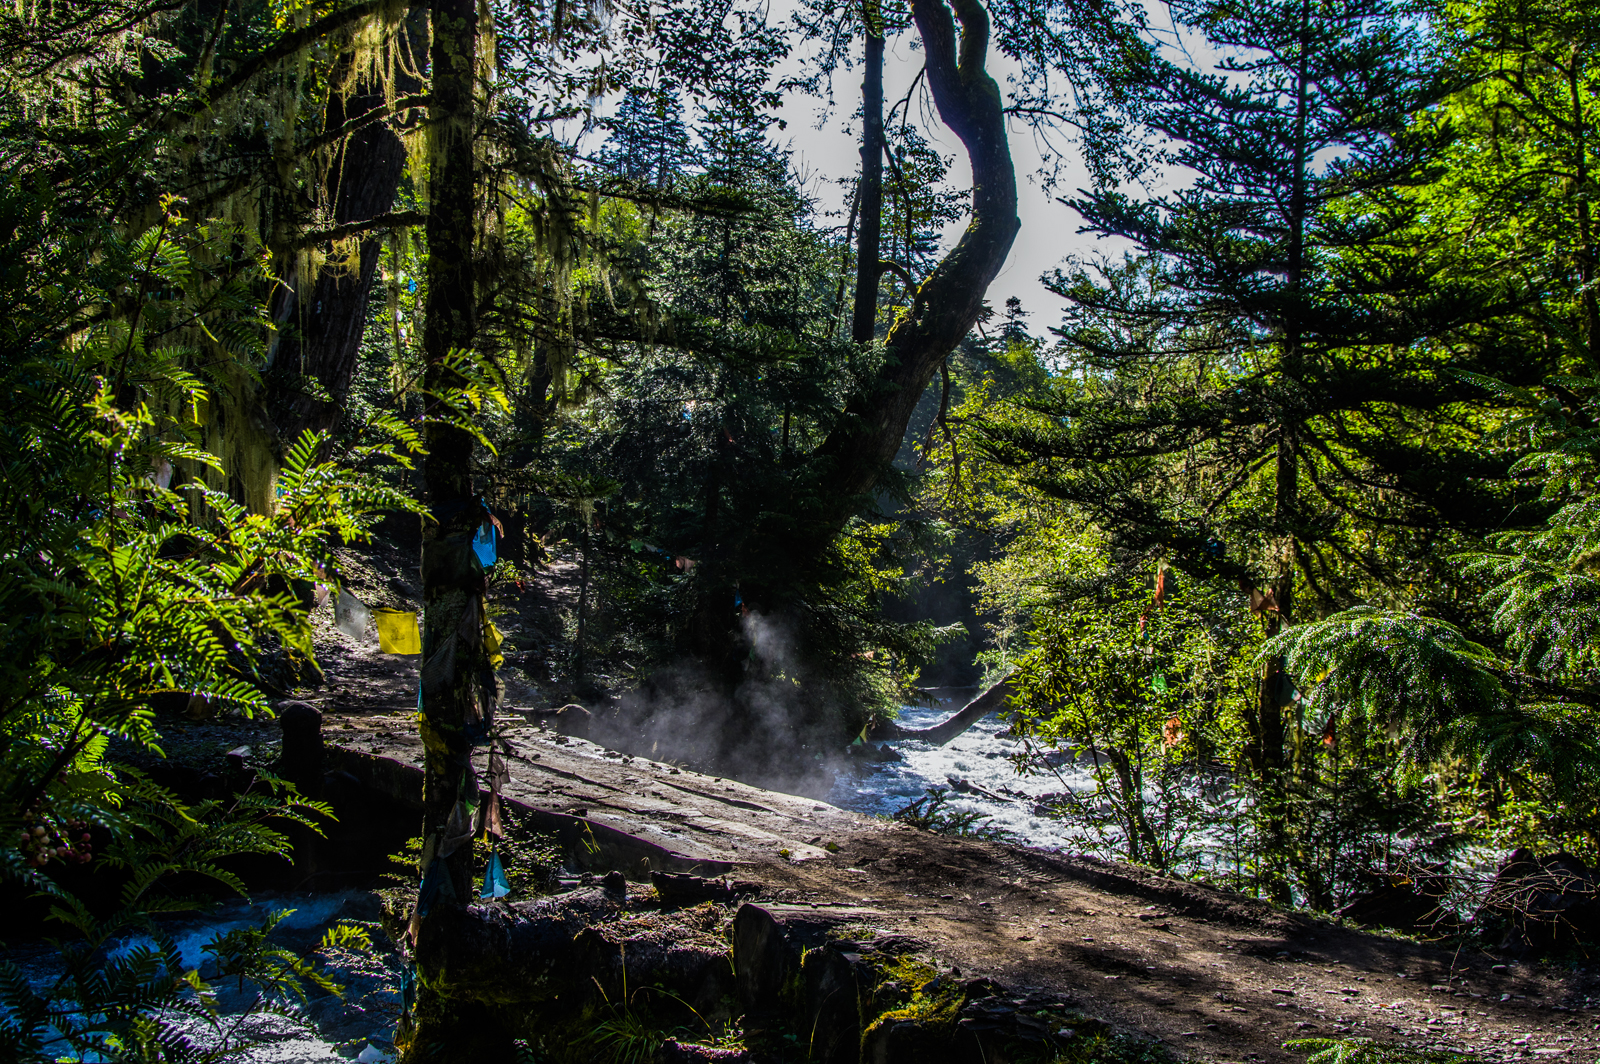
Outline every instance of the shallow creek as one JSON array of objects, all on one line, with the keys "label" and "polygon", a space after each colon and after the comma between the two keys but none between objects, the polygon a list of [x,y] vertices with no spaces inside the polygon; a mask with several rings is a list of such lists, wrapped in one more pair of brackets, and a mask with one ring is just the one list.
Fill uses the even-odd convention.
[{"label": "shallow creek", "polygon": [[[334,893],[308,894],[261,893],[196,914],[162,918],[161,929],[172,938],[185,967],[199,967],[202,977],[212,980],[223,1029],[233,1044],[254,1043],[228,1059],[243,1064],[329,1064],[350,1060],[371,1064],[392,1061],[392,1040],[400,1011],[400,960],[378,925],[378,897],[370,891],[347,890]],[[204,950],[209,941],[232,930],[260,926],[269,913],[289,911],[272,934],[274,943],[301,953],[313,950],[328,927],[347,921],[368,927],[374,946],[373,952],[332,957],[324,968],[346,991],[343,999],[315,992],[293,1017],[253,1011],[254,992],[229,980],[215,980],[215,960]],[[45,946],[15,950],[8,955],[36,988],[51,986],[61,970],[55,951]],[[217,1032],[198,1020],[179,1024],[182,1032],[200,1047],[217,1046]],[[136,934],[111,947],[107,960],[114,962],[155,944],[146,936]]]}]

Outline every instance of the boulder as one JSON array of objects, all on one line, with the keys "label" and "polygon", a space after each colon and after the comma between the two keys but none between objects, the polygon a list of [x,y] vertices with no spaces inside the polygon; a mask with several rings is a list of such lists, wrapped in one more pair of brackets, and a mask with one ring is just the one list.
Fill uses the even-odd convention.
[{"label": "boulder", "polygon": [[761,883],[702,877],[689,874],[677,874],[651,870],[649,878],[663,906],[684,907],[696,905],[706,901],[731,902],[738,898],[754,896],[761,892]]},{"label": "boulder", "polygon": [[415,955],[420,968],[433,973],[436,988],[454,1000],[469,1000],[492,1006],[536,1004],[562,997],[563,1009],[580,1007],[591,997],[616,1002],[624,1000],[626,987],[658,986],[705,1013],[714,1013],[721,998],[733,990],[727,949],[716,926],[724,916],[687,910],[673,916],[639,906],[613,883],[523,903],[443,907],[422,926]]},{"label": "boulder", "polygon": [[581,738],[586,738],[590,735],[592,723],[592,715],[588,709],[581,705],[572,703],[552,711],[550,715],[554,723],[555,730],[560,734]]},{"label": "boulder", "polygon": [[[591,1044],[595,1016],[638,1010],[655,1029],[714,1032],[738,1013],[758,1058],[764,1045],[788,1045],[816,1064],[1012,1064],[1049,1058],[1077,1037],[1098,1038],[1106,1026],[1071,1010],[1071,1000],[1035,995],[1016,997],[991,980],[960,980],[956,972],[939,970],[922,943],[897,935],[852,936],[852,931],[880,913],[864,908],[744,903],[730,914],[737,887],[724,881],[660,876],[668,895],[719,894],[687,909],[665,904],[664,892],[630,888],[616,876],[609,883],[527,903],[442,908],[423,924],[415,958],[431,990],[443,995],[456,1019],[429,1031],[432,1022],[420,1013],[417,1037],[441,1038],[464,1015],[474,1016],[474,1036],[484,1045],[510,1045],[515,1038],[540,1038],[571,1047]],[[702,1044],[665,1037],[650,1054],[655,1064],[751,1061],[752,1050]]]}]

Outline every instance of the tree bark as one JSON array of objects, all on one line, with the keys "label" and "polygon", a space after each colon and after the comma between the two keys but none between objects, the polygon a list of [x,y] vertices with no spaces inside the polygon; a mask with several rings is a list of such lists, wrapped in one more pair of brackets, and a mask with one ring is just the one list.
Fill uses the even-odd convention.
[{"label": "tree bark", "polygon": [[862,7],[865,36],[860,191],[860,223],[858,231],[856,278],[852,322],[852,341],[858,344],[869,344],[874,340],[879,288],[884,139],[883,108],[883,73],[885,44],[881,11],[878,0],[863,0]]},{"label": "tree bark", "polygon": [[881,372],[853,395],[828,437],[815,453],[822,466],[820,490],[833,525],[843,526],[897,453],[913,409],[938,366],[978,321],[988,286],[999,272],[1019,230],[1015,173],[1008,145],[1000,90],[984,67],[991,24],[979,0],[912,0],[912,15],[923,41],[928,82],[941,119],[960,138],[969,155],[973,177],[972,220],[960,240],[916,291],[912,308],[900,314],[886,337],[887,358]]},{"label": "tree bark", "polygon": [[[1264,816],[1265,853],[1268,869],[1261,879],[1269,897],[1285,905],[1291,898],[1285,868],[1289,851],[1287,778],[1284,763],[1285,724],[1283,709],[1288,682],[1284,657],[1278,656],[1268,660],[1260,681],[1254,742],[1256,749],[1255,767]],[[1275,525],[1281,529],[1290,526],[1297,503],[1298,463],[1288,425],[1282,427],[1285,437],[1279,441],[1275,477]],[[1292,535],[1286,544],[1272,592],[1279,610],[1268,617],[1266,636],[1274,636],[1291,621],[1295,588],[1295,557]]]},{"label": "tree bark", "polygon": [[[356,367],[381,246],[382,234],[376,231],[364,236],[348,269],[323,269],[305,292],[291,292],[276,316],[285,326],[268,374],[269,404],[283,445],[292,444],[305,430],[322,431],[334,429],[343,410]],[[335,150],[324,195],[335,227],[356,224],[390,213],[405,166],[405,147],[389,124],[378,120],[356,130]],[[385,108],[384,86],[363,75],[348,96],[331,90],[323,127],[330,132]],[[396,71],[425,69],[426,12],[414,10],[390,47],[410,53],[409,61],[394,63]],[[422,90],[418,80],[397,72],[394,95],[407,97]],[[330,398],[318,399],[306,389],[313,379]],[[354,57],[348,54],[342,59],[347,68]]]},{"label": "tree bark", "polygon": [[[425,389],[430,410],[426,428],[425,489],[433,520],[426,525],[422,548],[422,573],[425,620],[421,690],[420,732],[425,744],[424,775],[423,872],[440,876],[440,907],[448,908],[450,898],[463,905],[469,897],[471,872],[470,826],[461,822],[478,794],[469,761],[469,723],[486,720],[493,707],[485,704],[482,676],[488,665],[482,641],[483,570],[471,548],[471,537],[484,518],[470,479],[474,437],[445,420],[439,393],[461,383],[452,358],[473,349],[476,331],[474,279],[475,189],[473,130],[477,27],[477,0],[434,0],[431,6],[433,91],[429,111],[430,207],[428,225],[428,292],[424,319]],[[419,943],[433,932],[433,923],[424,916],[418,928]]]}]

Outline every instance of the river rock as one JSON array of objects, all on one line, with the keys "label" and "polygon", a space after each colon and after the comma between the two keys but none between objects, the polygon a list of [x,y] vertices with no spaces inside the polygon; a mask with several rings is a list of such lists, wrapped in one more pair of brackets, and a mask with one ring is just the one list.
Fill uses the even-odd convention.
[{"label": "river rock", "polygon": [[560,734],[582,738],[586,738],[590,735],[592,723],[592,713],[582,705],[574,703],[560,707],[551,713],[556,731]]},{"label": "river rock", "polygon": [[[415,960],[456,1009],[476,1016],[473,1036],[483,1047],[508,1046],[517,1038],[584,1039],[593,1030],[593,1018],[642,1007],[665,1016],[679,1009],[685,1022],[717,1027],[742,1013],[744,1028],[761,1039],[799,1040],[807,1059],[821,1064],[1012,1064],[1047,1057],[1073,1038],[1105,1027],[1070,1010],[1070,1000],[1033,996],[1013,997],[991,980],[960,980],[928,958],[926,945],[902,936],[858,933],[883,913],[863,907],[747,902],[730,914],[731,901],[707,900],[687,909],[663,905],[660,893],[613,881],[608,887],[591,887],[532,902],[440,909],[423,924]],[[749,1061],[749,1053],[669,1038],[652,1054],[655,1062]],[[661,878],[671,888],[699,893],[734,893],[726,881]]]},{"label": "river rock", "polygon": [[760,893],[762,885],[756,882],[702,877],[689,874],[676,874],[652,870],[650,880],[664,906],[683,907],[696,905],[706,901],[731,902],[740,897],[751,897]]},{"label": "river rock", "polygon": [[322,713],[315,707],[303,701],[290,701],[279,706],[278,714],[283,736],[282,751],[272,767],[275,774],[295,784],[302,795],[319,798],[324,772],[325,750],[322,732]]},{"label": "river rock", "polygon": [[720,999],[733,993],[727,948],[719,932],[726,917],[715,911],[691,910],[670,914],[640,907],[622,891],[600,886],[525,903],[445,908],[425,922],[416,948],[419,966],[438,973],[439,986],[453,999],[475,1000],[487,1005],[535,1004],[561,997],[564,1009],[581,1007],[591,996],[613,1002],[625,1000],[628,987],[658,986],[711,1017],[718,1012]]}]

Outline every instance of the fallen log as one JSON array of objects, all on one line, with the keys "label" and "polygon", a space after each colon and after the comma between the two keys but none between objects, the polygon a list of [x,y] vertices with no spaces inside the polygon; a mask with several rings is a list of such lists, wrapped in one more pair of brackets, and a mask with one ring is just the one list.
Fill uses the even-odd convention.
[{"label": "fallen log", "polygon": [[937,725],[924,729],[905,729],[890,721],[879,722],[869,731],[868,738],[875,741],[895,741],[918,740],[941,747],[962,734],[980,720],[1001,707],[1014,691],[1012,675],[1009,674],[977,696],[959,711]]}]

